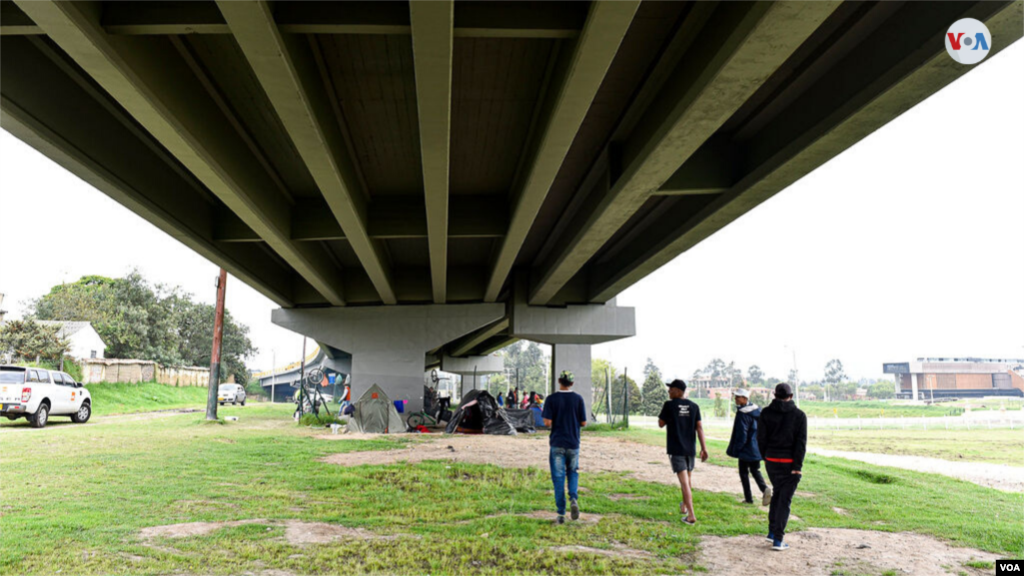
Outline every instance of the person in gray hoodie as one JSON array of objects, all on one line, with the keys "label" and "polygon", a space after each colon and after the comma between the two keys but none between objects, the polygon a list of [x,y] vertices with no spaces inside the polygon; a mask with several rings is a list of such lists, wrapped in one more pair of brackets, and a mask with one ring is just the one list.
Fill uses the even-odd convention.
[{"label": "person in gray hoodie", "polygon": [[726,451],[727,455],[739,459],[739,473],[746,503],[750,504],[754,503],[748,475],[753,477],[755,482],[762,493],[762,506],[767,506],[771,503],[772,487],[767,485],[760,471],[760,462],[762,458],[757,439],[758,421],[761,411],[759,407],[749,401],[749,391],[739,388],[733,394],[737,409],[729,445]]}]

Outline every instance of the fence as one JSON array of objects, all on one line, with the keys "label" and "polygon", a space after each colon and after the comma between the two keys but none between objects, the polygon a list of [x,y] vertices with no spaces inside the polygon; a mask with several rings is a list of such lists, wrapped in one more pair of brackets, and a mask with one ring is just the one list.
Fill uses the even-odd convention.
[{"label": "fence", "polygon": [[103,382],[120,383],[154,382],[179,387],[207,387],[209,380],[209,369],[200,367],[178,367],[164,366],[152,361],[125,359],[87,359],[82,361],[83,377],[83,384],[91,384]]}]

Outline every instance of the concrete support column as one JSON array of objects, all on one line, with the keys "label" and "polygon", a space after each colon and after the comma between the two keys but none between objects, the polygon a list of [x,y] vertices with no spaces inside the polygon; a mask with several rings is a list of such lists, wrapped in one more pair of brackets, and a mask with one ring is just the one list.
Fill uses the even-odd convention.
[{"label": "concrete support column", "polygon": [[559,390],[557,380],[559,375],[564,369],[574,373],[575,380],[572,390],[578,393],[583,397],[586,404],[586,411],[587,419],[590,420],[593,390],[591,379],[591,346],[587,344],[552,344],[552,369],[551,374],[552,390]]},{"label": "concrete support column", "polygon": [[911,376],[912,382],[911,380],[912,386],[912,398],[915,402],[919,399],[918,395],[919,385],[919,374],[913,373]]},{"label": "concrete support column", "polygon": [[447,343],[499,320],[505,315],[505,306],[501,304],[468,304],[463,305],[384,306],[378,307],[344,307],[309,309],[278,309],[272,312],[272,320],[275,324],[311,337],[321,343],[351,355],[351,376],[352,396],[354,401],[373,384],[378,384],[392,400],[406,400],[409,410],[422,409],[427,353]]}]

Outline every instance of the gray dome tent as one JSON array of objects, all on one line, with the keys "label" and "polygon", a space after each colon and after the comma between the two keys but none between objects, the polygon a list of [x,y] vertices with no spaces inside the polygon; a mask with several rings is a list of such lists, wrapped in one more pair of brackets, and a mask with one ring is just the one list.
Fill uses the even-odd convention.
[{"label": "gray dome tent", "polygon": [[354,411],[349,421],[349,429],[355,432],[378,433],[398,433],[406,431],[406,426],[391,400],[377,384],[373,384],[353,405]]},{"label": "gray dome tent", "polygon": [[493,396],[484,390],[471,390],[464,395],[460,402],[460,406],[446,427],[446,433],[454,433],[460,429],[478,431],[485,434],[504,435],[516,435],[516,430],[503,408],[499,406]]}]

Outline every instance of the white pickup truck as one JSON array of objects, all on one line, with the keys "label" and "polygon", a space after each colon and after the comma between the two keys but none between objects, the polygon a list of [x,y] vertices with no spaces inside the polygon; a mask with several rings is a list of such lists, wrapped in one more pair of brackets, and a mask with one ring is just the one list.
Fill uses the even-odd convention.
[{"label": "white pickup truck", "polygon": [[10,420],[14,420],[24,417],[36,428],[44,427],[51,416],[70,416],[73,423],[86,423],[91,416],[91,395],[83,386],[66,373],[39,368],[0,365],[0,414]]}]

